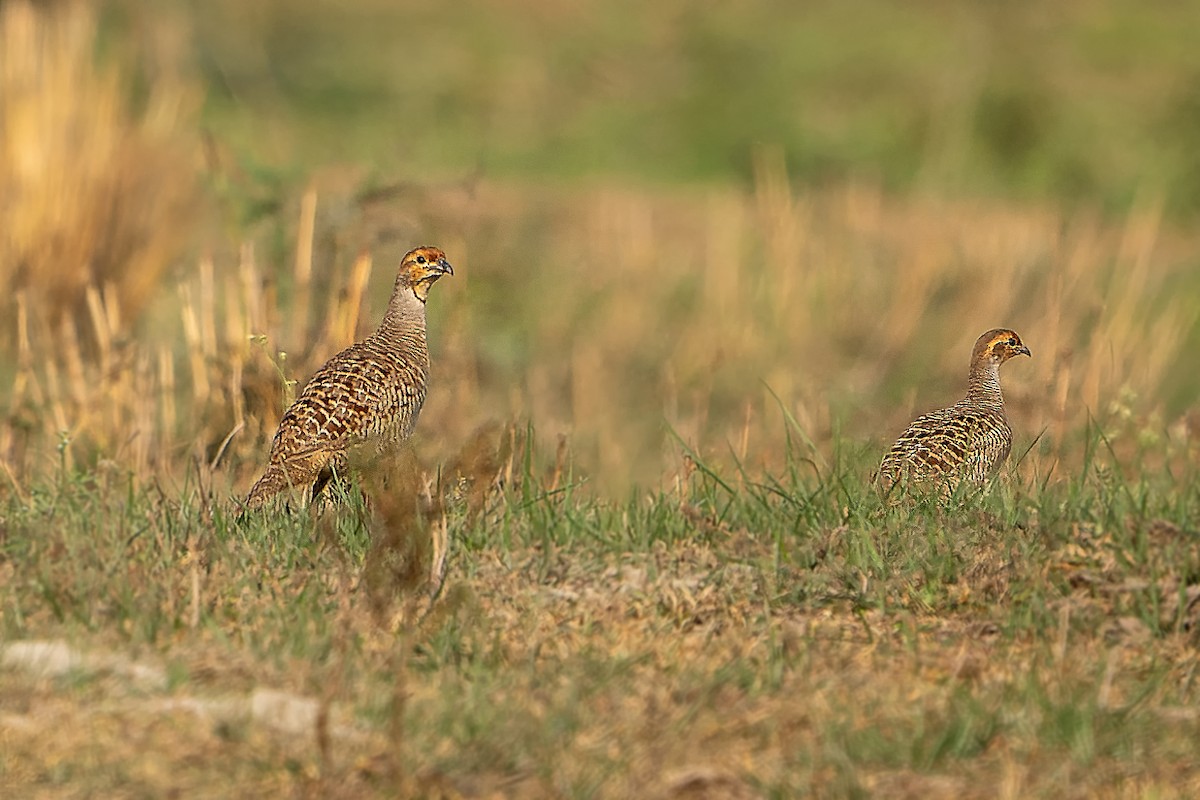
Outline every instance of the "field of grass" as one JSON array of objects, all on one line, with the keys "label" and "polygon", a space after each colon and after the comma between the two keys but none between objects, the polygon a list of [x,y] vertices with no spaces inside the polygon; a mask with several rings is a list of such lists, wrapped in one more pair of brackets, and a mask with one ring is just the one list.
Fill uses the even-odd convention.
[{"label": "field of grass", "polygon": [[[213,3],[211,14],[153,20],[194,43],[153,35],[125,3],[55,29],[20,1],[0,6],[0,186],[9,227],[0,232],[0,277],[5,283],[0,419],[0,783],[5,797],[1190,797],[1200,794],[1200,390],[1200,247],[1184,201],[1187,172],[1169,149],[1136,140],[1143,107],[1168,107],[1197,65],[1163,6],[1137,17],[1121,3],[1073,3],[1049,24],[1017,11],[991,34],[1046,78],[1041,88],[993,64],[985,74],[1059,108],[1059,119],[1012,176],[968,155],[983,128],[947,124],[991,94],[971,74],[927,125],[951,139],[910,141],[885,158],[871,131],[890,130],[916,75],[952,72],[956,58],[926,48],[943,31],[988,27],[941,4],[918,17],[881,2],[875,59],[834,55],[852,25],[830,6],[804,17],[762,2],[727,20],[716,11],[619,4],[634,26],[587,3],[557,17],[535,2],[517,16],[480,2],[443,15],[364,0],[341,15],[331,4]],[[241,518],[237,502],[257,474],[286,398],[321,362],[379,320],[399,254],[417,242],[441,245],[456,268],[428,303],[433,382],[412,446],[393,463],[361,464],[355,488],[310,511]],[[890,441],[915,414],[958,399],[975,336],[996,324],[1015,327],[1034,353],[1002,371],[1016,446],[991,490],[944,505],[882,502],[868,478]],[[848,121],[817,102],[828,139],[789,124],[767,79],[866,83],[891,75]],[[726,51],[775,20],[758,44],[780,62],[751,59],[726,72],[694,49]],[[468,142],[414,135],[389,156],[384,142],[413,113]],[[384,48],[396,20],[418,21],[433,55],[412,68],[412,44]],[[748,86],[732,118],[767,109],[743,142],[714,113]],[[58,76],[53,136],[34,125],[47,76]],[[1093,189],[1059,191],[1068,140]],[[1109,136],[1070,139],[1085,106],[1107,121]],[[1127,65],[1119,44],[1154,55],[1110,82],[1090,67]],[[382,76],[382,51],[398,72],[371,92],[338,81]],[[836,139],[847,149],[836,171],[810,171]],[[128,57],[93,72],[94,38]],[[483,68],[463,57],[475,53],[502,89],[461,84]],[[626,62],[650,49],[656,59],[642,84]],[[200,77],[167,69],[182,50],[195,54]],[[336,122],[346,138],[328,166],[324,141]],[[1059,31],[1075,49],[1037,48]],[[481,142],[496,149],[475,172]]]},{"label": "field of grass", "polygon": [[[403,512],[411,497],[380,495],[370,512],[355,503],[323,513],[237,522],[226,508],[206,509],[191,486],[175,494],[117,477],[70,476],[4,511],[3,776],[18,796],[102,794],[116,796],[301,794],[315,796],[657,796],[1188,797],[1200,787],[1197,637],[1200,633],[1197,475],[1155,471],[1129,482],[1103,467],[1105,444],[1097,435],[1095,461],[1084,473],[1043,488],[1004,487],[983,501],[949,509],[885,507],[863,483],[861,458],[816,467],[808,447],[794,444],[785,468],[756,479],[699,463],[673,488],[618,501],[587,497],[569,472],[553,487],[527,464],[508,464],[506,489],[482,506],[450,506],[422,519]],[[446,585],[429,615],[419,617],[422,575],[406,563],[412,543],[438,524],[450,530],[454,549]],[[30,653],[29,639],[57,643]]]}]

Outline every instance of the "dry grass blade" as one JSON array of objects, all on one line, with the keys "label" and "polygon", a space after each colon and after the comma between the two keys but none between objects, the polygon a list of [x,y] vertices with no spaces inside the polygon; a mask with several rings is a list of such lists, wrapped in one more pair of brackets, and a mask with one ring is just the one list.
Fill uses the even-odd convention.
[{"label": "dry grass blade", "polygon": [[401,447],[390,457],[373,456],[367,460],[355,459],[355,471],[360,474],[370,516],[371,543],[363,567],[363,581],[377,622],[391,630],[398,630],[416,622],[419,616],[427,612],[442,589],[448,557],[448,531],[440,497],[431,491],[431,480],[410,449]]},{"label": "dry grass blade", "polygon": [[118,306],[125,322],[135,319],[158,289],[161,278],[192,229],[190,214],[194,209],[194,177],[184,131],[196,110],[196,94],[178,77],[160,69],[144,86],[146,96],[136,105],[129,89],[128,65],[97,61],[97,12],[90,4],[79,2],[44,4],[15,0],[0,7],[0,187],[0,214],[6,221],[0,236],[0,283],[25,290],[30,301],[49,314],[52,326],[64,318],[84,319],[99,306],[88,298],[89,287],[104,287],[108,318],[94,330],[101,337],[112,334]]}]

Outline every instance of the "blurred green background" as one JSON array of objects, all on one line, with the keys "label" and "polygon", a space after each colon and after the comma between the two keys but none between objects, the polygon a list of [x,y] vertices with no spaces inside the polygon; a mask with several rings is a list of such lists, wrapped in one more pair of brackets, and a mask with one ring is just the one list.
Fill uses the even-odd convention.
[{"label": "blurred green background", "polygon": [[109,14],[113,34],[154,27],[147,17],[174,17],[185,53],[206,87],[203,121],[213,134],[230,143],[248,166],[284,171],[332,163],[364,164],[383,173],[464,174],[558,180],[608,178],[647,183],[749,181],[756,147],[779,147],[793,178],[822,183],[853,175],[892,188],[1095,204],[1120,209],[1143,193],[1162,198],[1176,215],[1200,208],[1200,4],[1159,0],[1074,0],[1070,2],[798,2],[751,0],[735,3],[611,0],[426,3],[385,0],[170,1],[158,4],[118,2]]}]

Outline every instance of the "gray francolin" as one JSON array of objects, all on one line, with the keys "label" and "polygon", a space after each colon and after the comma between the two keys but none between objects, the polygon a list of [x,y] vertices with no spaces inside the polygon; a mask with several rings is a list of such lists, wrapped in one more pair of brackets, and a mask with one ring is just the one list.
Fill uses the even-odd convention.
[{"label": "gray francolin", "polygon": [[254,510],[285,489],[302,489],[313,499],[334,475],[346,470],[348,448],[369,442],[382,449],[410,436],[426,396],[429,362],[426,334],[426,303],[431,286],[444,275],[454,273],[443,252],[435,247],[417,247],[403,257],[384,319],[375,332],[332,357],[315,373],[281,419],[271,447],[268,467],[246,496],[246,507]]},{"label": "gray francolin", "polygon": [[877,477],[881,490],[888,495],[897,485],[937,489],[945,499],[963,482],[982,485],[997,471],[1010,452],[1012,441],[1012,433],[1006,418],[999,377],[999,367],[1013,356],[1032,354],[1013,330],[1000,328],[987,331],[976,342],[972,352],[966,397],[953,405],[921,416],[911,423],[883,459]]}]

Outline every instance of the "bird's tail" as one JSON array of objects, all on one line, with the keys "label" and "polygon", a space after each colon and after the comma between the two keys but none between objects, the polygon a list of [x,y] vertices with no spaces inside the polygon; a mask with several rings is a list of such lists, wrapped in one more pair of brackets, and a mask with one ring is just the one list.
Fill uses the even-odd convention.
[{"label": "bird's tail", "polygon": [[288,475],[285,470],[273,466],[268,468],[264,475],[251,487],[244,504],[245,510],[256,510],[260,508],[272,497],[289,487]]}]

